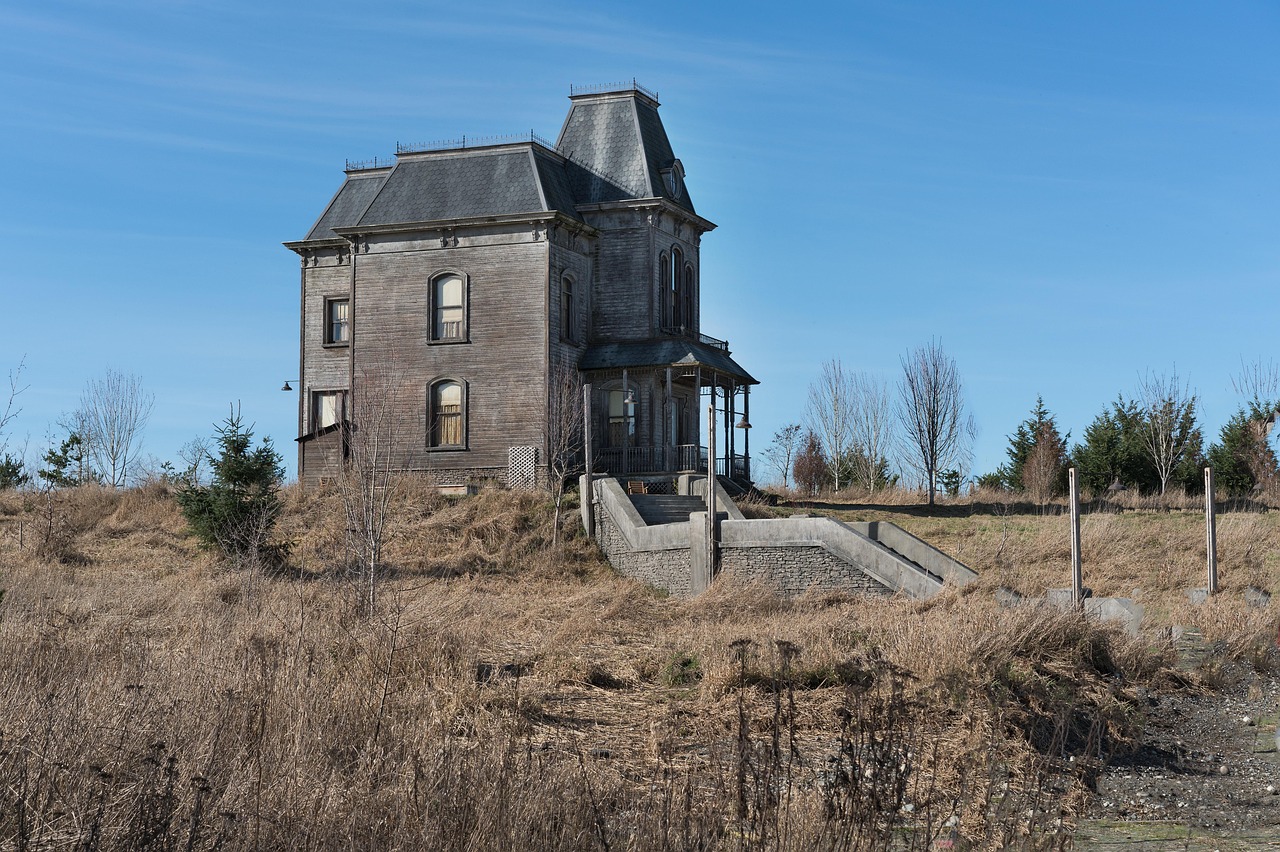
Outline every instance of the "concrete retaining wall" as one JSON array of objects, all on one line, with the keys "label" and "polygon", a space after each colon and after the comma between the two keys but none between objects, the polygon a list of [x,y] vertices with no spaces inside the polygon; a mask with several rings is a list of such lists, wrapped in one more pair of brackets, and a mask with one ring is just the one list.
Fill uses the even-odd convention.
[{"label": "concrete retaining wall", "polygon": [[[965,584],[977,576],[966,567],[891,524],[850,525],[828,518],[745,519],[717,482],[719,563],[717,573],[761,582],[788,597],[813,589],[882,595],[902,592],[918,599],[938,594],[946,584]],[[693,512],[687,522],[647,526],[617,480],[605,478],[593,481],[594,500],[583,500],[584,524],[592,511],[597,541],[616,570],[680,597],[703,592],[712,578],[707,565],[706,512]],[[679,491],[705,493],[706,479],[680,478]]]}]

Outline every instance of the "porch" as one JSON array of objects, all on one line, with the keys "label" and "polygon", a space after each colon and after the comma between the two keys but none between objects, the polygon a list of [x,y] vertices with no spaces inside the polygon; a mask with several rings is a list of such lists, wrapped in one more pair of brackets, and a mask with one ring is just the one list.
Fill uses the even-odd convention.
[{"label": "porch", "polygon": [[751,386],[758,383],[731,359],[727,342],[702,335],[680,335],[644,341],[592,345],[579,366],[591,390],[587,416],[590,468],[592,473],[616,476],[655,474],[706,473],[713,454],[715,473],[746,485],[751,482],[749,403]]}]

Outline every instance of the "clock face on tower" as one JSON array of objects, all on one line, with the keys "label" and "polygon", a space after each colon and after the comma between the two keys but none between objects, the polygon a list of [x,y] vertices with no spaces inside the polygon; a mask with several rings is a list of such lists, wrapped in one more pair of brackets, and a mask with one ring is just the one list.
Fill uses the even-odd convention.
[{"label": "clock face on tower", "polygon": [[673,198],[679,199],[682,195],[684,186],[684,171],[681,163],[678,159],[673,162],[671,167],[665,171],[664,177],[667,188]]}]

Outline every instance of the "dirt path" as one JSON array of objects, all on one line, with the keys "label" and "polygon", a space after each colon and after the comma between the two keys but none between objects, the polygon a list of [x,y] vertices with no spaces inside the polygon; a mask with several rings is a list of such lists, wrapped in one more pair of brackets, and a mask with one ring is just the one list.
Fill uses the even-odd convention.
[{"label": "dirt path", "polygon": [[1092,811],[1082,820],[1075,838],[1077,850],[1231,850],[1280,848],[1280,758],[1276,745],[1280,684],[1275,677],[1261,677],[1242,665],[1222,661],[1217,652],[1191,633],[1180,641],[1181,667],[1188,669],[1207,665],[1218,670],[1227,686],[1210,695],[1189,690],[1147,695],[1147,721],[1143,744],[1136,753],[1118,758],[1102,775]]}]

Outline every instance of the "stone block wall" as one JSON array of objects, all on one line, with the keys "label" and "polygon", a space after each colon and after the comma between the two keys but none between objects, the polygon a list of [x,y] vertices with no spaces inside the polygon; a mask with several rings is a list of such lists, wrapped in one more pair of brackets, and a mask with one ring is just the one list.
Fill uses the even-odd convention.
[{"label": "stone block wall", "polygon": [[610,516],[598,503],[595,509],[596,540],[616,570],[625,576],[631,577],[674,595],[687,596],[691,593],[690,582],[690,552],[688,547],[650,550],[634,550],[630,548]]},{"label": "stone block wall", "polygon": [[722,547],[720,572],[747,581],[758,581],[786,597],[798,596],[810,590],[887,596],[895,592],[874,579],[857,567],[841,559],[820,546],[778,546]]}]

